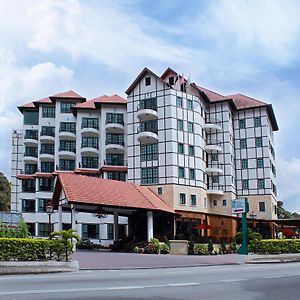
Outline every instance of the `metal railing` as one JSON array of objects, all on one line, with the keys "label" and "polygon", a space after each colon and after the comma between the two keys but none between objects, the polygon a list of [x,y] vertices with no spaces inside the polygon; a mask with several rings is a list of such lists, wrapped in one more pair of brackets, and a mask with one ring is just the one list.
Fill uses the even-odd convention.
[{"label": "metal railing", "polygon": [[216,139],[207,139],[206,141],[206,145],[210,145],[221,146],[221,141]]}]

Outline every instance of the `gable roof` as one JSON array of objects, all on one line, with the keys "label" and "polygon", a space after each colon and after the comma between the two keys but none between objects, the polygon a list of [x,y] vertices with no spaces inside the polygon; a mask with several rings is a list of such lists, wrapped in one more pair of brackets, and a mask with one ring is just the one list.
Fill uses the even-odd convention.
[{"label": "gable roof", "polygon": [[71,90],[69,91],[63,92],[56,94],[52,96],[50,96],[50,99],[55,98],[70,98],[74,99],[72,98],[86,99],[73,91]]},{"label": "gable roof", "polygon": [[240,94],[236,94],[227,96],[229,98],[233,99],[234,102],[238,110],[239,109],[250,108],[255,107],[259,107],[267,105],[266,103],[250,97],[239,93]]},{"label": "gable roof", "polygon": [[72,172],[58,172],[58,176],[53,196],[53,201],[54,205],[58,205],[59,197],[62,189],[69,204],[81,204],[105,206],[150,210],[153,211],[162,211],[170,213],[175,213],[173,209],[168,206],[164,201],[146,187],[140,186],[133,183],[118,181],[87,176],[82,175],[78,175]]},{"label": "gable roof", "polygon": [[28,109],[33,110],[31,109],[36,109],[36,106],[31,102],[26,104],[25,104],[21,106],[19,106],[17,107],[22,114],[24,110]]}]

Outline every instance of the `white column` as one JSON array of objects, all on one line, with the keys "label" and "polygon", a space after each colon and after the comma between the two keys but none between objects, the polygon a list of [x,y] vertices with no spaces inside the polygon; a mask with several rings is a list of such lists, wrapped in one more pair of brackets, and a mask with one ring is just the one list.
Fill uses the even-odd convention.
[{"label": "white column", "polygon": [[114,240],[118,240],[119,238],[118,222],[118,212],[116,211],[114,211]]},{"label": "white column", "polygon": [[153,213],[152,211],[148,211],[147,214],[147,239],[149,243],[150,241],[153,237]]},{"label": "white column", "polygon": [[62,208],[61,204],[59,204],[58,209],[58,231],[61,231],[62,229]]},{"label": "white column", "polygon": [[76,230],[76,226],[75,228],[76,225],[75,220],[76,222],[75,217],[75,206],[73,205],[71,205],[71,219],[72,223],[71,223],[73,231],[74,230]]}]

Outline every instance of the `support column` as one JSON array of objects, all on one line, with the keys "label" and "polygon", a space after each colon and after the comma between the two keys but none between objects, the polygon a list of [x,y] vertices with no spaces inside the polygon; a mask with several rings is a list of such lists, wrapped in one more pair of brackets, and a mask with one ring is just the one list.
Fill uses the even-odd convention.
[{"label": "support column", "polygon": [[61,231],[62,229],[62,206],[63,205],[59,204],[58,209],[58,231]]},{"label": "support column", "polygon": [[115,242],[117,240],[119,240],[119,235],[118,220],[118,212],[116,211],[114,211],[114,238]]},{"label": "support column", "polygon": [[147,214],[147,239],[149,243],[150,241],[153,237],[153,213],[152,211],[148,211]]},{"label": "support column", "polygon": [[75,211],[75,207],[72,203],[71,208],[71,225],[73,230],[76,230],[75,226],[76,226],[75,214],[76,210]]}]

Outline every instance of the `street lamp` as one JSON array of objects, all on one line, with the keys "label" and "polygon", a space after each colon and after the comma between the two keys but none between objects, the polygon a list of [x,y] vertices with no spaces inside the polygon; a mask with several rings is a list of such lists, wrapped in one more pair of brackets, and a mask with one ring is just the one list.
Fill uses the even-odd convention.
[{"label": "street lamp", "polygon": [[50,240],[51,238],[51,216],[54,212],[54,209],[51,203],[52,202],[48,202],[48,204],[46,206],[46,211],[49,217],[48,230],[48,234]]}]

